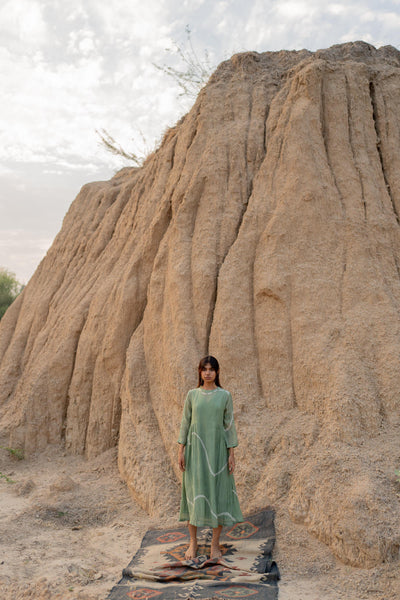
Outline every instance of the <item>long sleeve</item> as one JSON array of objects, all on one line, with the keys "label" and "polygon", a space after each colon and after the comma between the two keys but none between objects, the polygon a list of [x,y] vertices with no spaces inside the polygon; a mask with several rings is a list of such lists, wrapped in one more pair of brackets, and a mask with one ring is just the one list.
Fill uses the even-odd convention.
[{"label": "long sleeve", "polygon": [[184,405],[183,413],[180,430],[178,441],[181,444],[186,445],[188,431],[191,423],[192,408],[190,392],[188,392]]},{"label": "long sleeve", "polygon": [[235,426],[233,412],[233,405],[232,398],[230,392],[227,392],[228,396],[225,408],[224,415],[223,424],[225,436],[225,440],[227,448],[236,447],[238,444],[236,428]]}]

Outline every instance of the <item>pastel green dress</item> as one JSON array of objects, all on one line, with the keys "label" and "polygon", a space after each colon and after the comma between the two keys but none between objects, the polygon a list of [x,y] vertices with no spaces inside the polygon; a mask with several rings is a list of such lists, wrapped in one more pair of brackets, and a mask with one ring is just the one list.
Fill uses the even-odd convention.
[{"label": "pastel green dress", "polygon": [[194,526],[208,526],[214,528],[220,525],[228,525],[243,521],[242,513],[240,508],[233,475],[228,470],[228,448],[236,447],[238,443],[233,414],[233,406],[231,393],[219,387],[210,392],[198,388],[190,390],[186,397],[178,442],[185,445],[185,470],[183,474],[181,503],[179,521],[187,521]]}]

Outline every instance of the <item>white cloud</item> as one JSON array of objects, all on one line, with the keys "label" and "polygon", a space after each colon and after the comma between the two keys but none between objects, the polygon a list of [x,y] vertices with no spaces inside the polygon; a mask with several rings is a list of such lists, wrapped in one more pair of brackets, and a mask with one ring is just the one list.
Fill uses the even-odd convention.
[{"label": "white cloud", "polygon": [[346,8],[343,4],[335,3],[329,3],[326,8],[328,14],[337,15],[342,15],[346,13]]},{"label": "white cloud", "polygon": [[198,9],[206,3],[205,0],[184,0],[183,3],[183,8],[193,11]]},{"label": "white cloud", "polygon": [[46,37],[47,29],[45,21],[43,17],[41,4],[34,0],[7,0],[0,9],[0,32],[4,35],[17,38],[25,47],[37,45],[42,45]]},{"label": "white cloud", "polygon": [[367,23],[373,21],[376,17],[376,16],[373,11],[364,11],[360,16],[360,21],[364,23]]},{"label": "white cloud", "polygon": [[276,8],[275,10],[277,15],[284,19],[291,20],[295,20],[299,18],[310,18],[315,11],[314,7],[311,5],[310,7],[310,2],[305,1],[293,0],[283,0],[276,4]]},{"label": "white cloud", "polygon": [[229,10],[218,23],[218,30],[222,39],[236,40],[240,49],[263,51],[270,50],[307,48],[313,50],[324,48],[348,38],[352,31],[358,32],[354,39],[364,39],[376,45],[387,44],[399,45],[399,16],[398,0],[388,0],[384,2],[373,0],[337,1],[333,3],[324,3],[319,0],[254,0],[248,4],[248,14],[243,18],[244,10],[235,12],[231,4]]},{"label": "white cloud", "polygon": [[113,41],[118,45],[121,40],[130,40],[133,44],[143,41],[155,48],[160,47],[169,42],[168,34],[171,30],[171,9],[174,2],[168,2],[157,0],[135,0],[128,2],[120,2],[120,0],[110,0],[104,3],[90,2],[90,12],[95,12],[99,24],[99,28],[108,41]]},{"label": "white cloud", "polygon": [[65,176],[65,172],[64,170],[56,169],[43,169],[43,174],[46,175],[46,174],[53,175]]},{"label": "white cloud", "polygon": [[95,53],[97,49],[97,44],[95,38],[94,40],[95,35],[93,31],[85,29],[75,31],[70,31],[68,38],[68,50],[71,54],[86,57],[90,55]]},{"label": "white cloud", "polygon": [[8,126],[0,130],[0,158],[4,159],[44,161],[48,161],[56,148],[71,151],[77,155],[81,155],[83,160],[93,155],[93,139],[88,142],[87,130],[95,130],[96,116],[102,111],[95,101],[101,73],[100,59],[88,60],[83,59],[76,65],[61,64],[55,69],[38,60],[34,61],[27,57],[15,63],[12,56],[3,50],[0,54],[0,69],[8,81],[8,85],[0,90],[0,104],[2,117]]},{"label": "white cloud", "polygon": [[[0,131],[0,159],[9,159],[60,164],[60,152],[64,157],[63,164],[69,163],[71,168],[76,168],[77,158],[89,170],[94,158],[102,164],[116,163],[100,151],[95,130],[105,128],[119,139],[123,130],[128,128],[135,133],[135,122],[141,121],[140,125],[146,129],[146,137],[156,138],[160,129],[179,117],[179,108],[173,101],[171,93],[159,95],[159,90],[165,87],[165,76],[155,69],[151,62],[157,62],[171,40],[166,34],[170,27],[165,22],[165,11],[160,3],[152,0],[144,4],[136,2],[121,4],[112,0],[101,5],[88,1],[85,10],[76,8],[72,13],[70,4],[67,0],[61,7],[69,16],[69,21],[61,24],[54,20],[53,27],[60,38],[65,40],[64,54],[55,62],[51,54],[52,48],[46,47],[32,55],[22,54],[18,58],[7,48],[0,48],[0,70],[9,84],[0,91],[0,109],[8,127]],[[160,110],[158,125],[154,116]],[[78,20],[81,26],[75,27]]]},{"label": "white cloud", "polygon": [[80,20],[87,20],[88,18],[88,14],[84,6],[81,4],[82,5],[74,6],[76,7],[69,12],[68,12],[65,18],[67,22],[74,22]]},{"label": "white cloud", "polygon": [[396,12],[386,12],[378,14],[375,13],[374,17],[381,23],[384,28],[395,33],[396,39],[400,42],[399,30],[400,26],[400,16],[399,12],[395,13]]}]

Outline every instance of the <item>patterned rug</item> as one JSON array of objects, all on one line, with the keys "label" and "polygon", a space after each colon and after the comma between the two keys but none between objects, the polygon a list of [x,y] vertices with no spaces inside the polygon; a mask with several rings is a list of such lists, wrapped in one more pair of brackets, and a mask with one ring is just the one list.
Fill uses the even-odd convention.
[{"label": "patterned rug", "polygon": [[184,555],[189,543],[188,531],[186,527],[166,530],[150,530],[145,534],[140,548],[128,566],[123,571],[123,577],[111,591],[107,600],[180,600],[213,598],[221,600],[226,599],[250,598],[252,600],[277,600],[279,573],[276,563],[272,561],[272,552],[275,540],[274,515],[273,510],[265,510],[245,518],[245,522],[223,529],[220,541],[222,558],[209,560],[212,531],[206,528],[198,530],[198,555],[195,560],[185,561]]}]

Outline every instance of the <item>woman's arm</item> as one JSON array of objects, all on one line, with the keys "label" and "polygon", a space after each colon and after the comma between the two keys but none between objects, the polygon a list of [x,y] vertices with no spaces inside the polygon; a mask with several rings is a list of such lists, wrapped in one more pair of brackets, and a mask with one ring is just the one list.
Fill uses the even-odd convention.
[{"label": "woman's arm", "polygon": [[191,422],[191,415],[192,411],[191,402],[191,394],[189,390],[185,401],[182,418],[179,436],[178,443],[184,446],[186,445],[187,437]]},{"label": "woman's arm", "polygon": [[183,472],[184,470],[185,472],[185,457],[184,455],[185,445],[179,443],[178,458],[179,469]]},{"label": "woman's arm", "polygon": [[234,472],[235,466],[234,448],[232,447],[231,447],[228,449],[229,453],[228,464],[229,472],[232,473]]},{"label": "woman's arm", "polygon": [[226,445],[228,449],[232,447],[236,447],[238,444],[236,429],[234,421],[233,412],[233,404],[231,394],[227,391],[227,398],[224,413],[223,423],[225,439]]},{"label": "woman's arm", "polygon": [[184,453],[187,440],[187,435],[190,427],[191,421],[191,416],[192,410],[191,403],[190,390],[186,397],[181,424],[179,436],[178,441],[179,448],[178,453],[178,462],[179,468],[182,472],[185,471],[185,457]]}]

